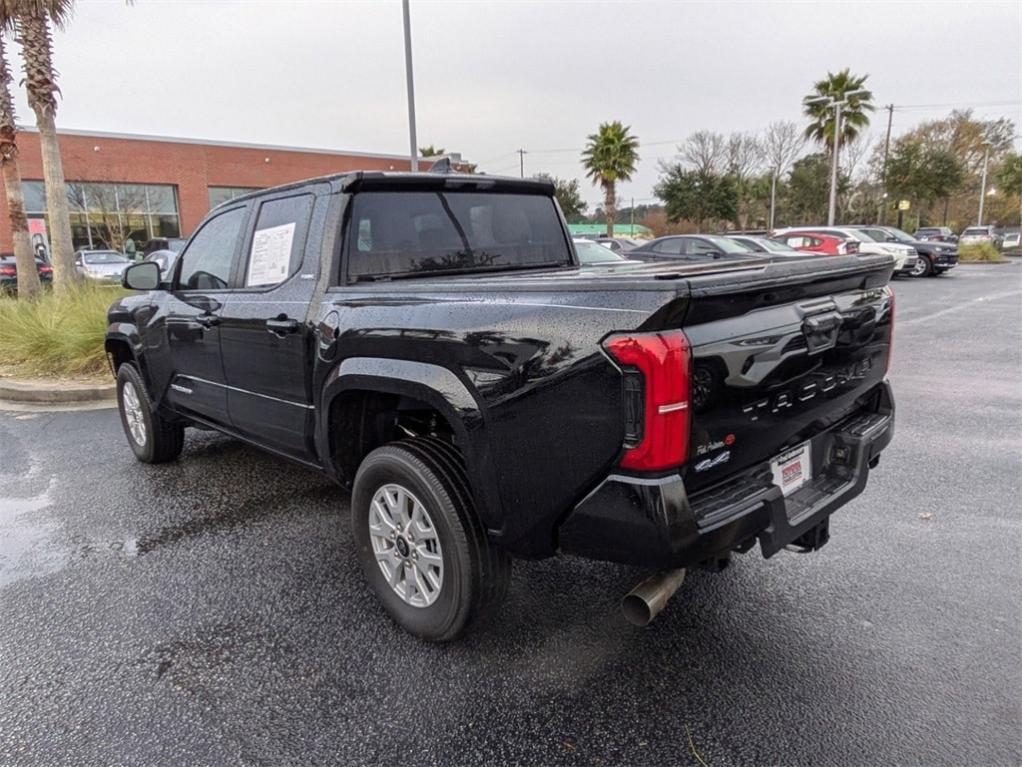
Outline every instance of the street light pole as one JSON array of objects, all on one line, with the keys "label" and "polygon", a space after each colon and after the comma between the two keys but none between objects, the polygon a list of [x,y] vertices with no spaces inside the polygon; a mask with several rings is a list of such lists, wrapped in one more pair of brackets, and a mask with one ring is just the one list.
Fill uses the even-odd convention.
[{"label": "street light pole", "polygon": [[838,170],[841,133],[841,109],[845,101],[839,100],[833,103],[835,110],[835,121],[834,140],[828,213],[828,226],[834,226],[836,215],[836,205]]},{"label": "street light pole", "polygon": [[417,145],[414,88],[411,45],[409,0],[403,0],[403,15],[407,94],[408,106],[410,149],[410,165],[413,172],[418,171],[418,150]]},{"label": "street light pole", "polygon": [[776,186],[777,174],[776,167],[771,174],[771,192],[769,218],[769,229],[773,232],[775,221]]},{"label": "street light pole", "polygon": [[986,146],[984,156],[981,178],[981,184],[979,202],[979,208],[977,226],[983,226],[984,206],[986,191],[988,166],[989,152],[989,146]]}]

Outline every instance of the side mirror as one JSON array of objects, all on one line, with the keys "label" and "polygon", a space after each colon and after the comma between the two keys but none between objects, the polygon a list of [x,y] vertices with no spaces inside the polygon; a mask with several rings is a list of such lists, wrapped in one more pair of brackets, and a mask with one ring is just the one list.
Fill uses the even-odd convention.
[{"label": "side mirror", "polygon": [[143,291],[156,290],[160,284],[160,267],[154,262],[144,262],[129,265],[122,274],[122,285],[126,288],[133,290]]}]

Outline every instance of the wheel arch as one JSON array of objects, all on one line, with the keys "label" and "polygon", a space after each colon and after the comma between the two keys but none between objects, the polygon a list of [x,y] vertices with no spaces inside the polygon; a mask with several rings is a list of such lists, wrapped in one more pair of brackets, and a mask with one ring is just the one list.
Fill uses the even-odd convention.
[{"label": "wheel arch", "polygon": [[436,364],[405,360],[353,357],[335,366],[326,378],[318,410],[317,451],[331,474],[344,486],[350,487],[359,463],[376,446],[410,435],[397,424],[401,414],[435,415],[438,429],[446,434],[463,456],[471,491],[485,527],[496,527],[498,499],[486,490],[494,487],[484,436],[485,428],[478,403],[466,384],[451,370]]}]

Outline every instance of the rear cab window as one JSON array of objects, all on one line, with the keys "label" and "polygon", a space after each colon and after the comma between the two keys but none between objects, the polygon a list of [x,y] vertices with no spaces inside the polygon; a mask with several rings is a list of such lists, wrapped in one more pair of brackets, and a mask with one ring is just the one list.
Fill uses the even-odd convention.
[{"label": "rear cab window", "polygon": [[241,281],[244,288],[269,288],[280,284],[296,273],[301,267],[304,253],[304,246],[315,197],[309,193],[281,198],[261,202]]},{"label": "rear cab window", "polygon": [[368,281],[444,274],[488,272],[573,266],[571,250],[552,197],[538,194],[444,190],[431,191],[363,191],[353,196],[346,240],[346,273],[348,282]]}]

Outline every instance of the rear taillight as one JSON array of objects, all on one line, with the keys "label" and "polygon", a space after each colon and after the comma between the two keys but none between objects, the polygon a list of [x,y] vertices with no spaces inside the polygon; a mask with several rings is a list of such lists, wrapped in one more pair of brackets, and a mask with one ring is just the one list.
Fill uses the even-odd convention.
[{"label": "rear taillight", "polygon": [[0,267],[0,275],[7,276],[16,276],[16,267]]},{"label": "rear taillight", "polygon": [[[618,334],[608,337],[603,344],[606,351],[625,371],[626,416],[638,428],[628,428],[631,438],[626,434],[626,451],[620,463],[622,468],[638,471],[658,471],[680,466],[687,459],[689,438],[690,346],[682,331],[666,331],[657,333]],[[637,376],[641,377],[641,386],[635,386]]]},{"label": "rear taillight", "polygon": [[895,308],[895,297],[893,291],[890,286],[886,286],[884,290],[887,296],[888,306],[889,339],[885,362],[885,371],[890,371],[893,350],[894,338]]},{"label": "rear taillight", "polygon": [[38,274],[51,274],[53,270],[48,266],[42,266],[38,268]]}]

